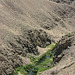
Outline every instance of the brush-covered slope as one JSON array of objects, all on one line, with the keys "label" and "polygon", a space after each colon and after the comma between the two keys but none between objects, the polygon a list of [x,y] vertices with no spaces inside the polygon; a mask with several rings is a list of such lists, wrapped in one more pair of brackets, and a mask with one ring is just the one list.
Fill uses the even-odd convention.
[{"label": "brush-covered slope", "polygon": [[[53,42],[59,40],[61,36],[67,33],[74,31],[75,25],[75,12],[74,1],[71,1],[71,4],[65,4],[59,3],[59,4],[53,1],[49,0],[0,0],[0,64],[1,62],[0,69],[0,75],[11,75],[14,69],[20,65],[23,65],[25,59],[24,57],[29,53],[39,54],[38,51],[37,46],[44,47],[45,47],[53,41]],[[26,65],[26,62],[25,63]]]}]

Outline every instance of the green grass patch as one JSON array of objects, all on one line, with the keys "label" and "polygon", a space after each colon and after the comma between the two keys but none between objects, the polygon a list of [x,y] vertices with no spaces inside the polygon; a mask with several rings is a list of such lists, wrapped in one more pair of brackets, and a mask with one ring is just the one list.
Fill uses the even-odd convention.
[{"label": "green grass patch", "polygon": [[19,72],[24,75],[30,75],[28,74],[30,70],[30,69],[34,67],[34,65],[33,64],[29,64],[25,66],[21,66],[15,69],[17,70],[14,71],[14,75],[18,75],[18,71]]},{"label": "green grass patch", "polygon": [[55,46],[54,42],[53,44],[48,45],[46,48],[51,48]]},{"label": "green grass patch", "polygon": [[18,72],[22,73],[20,74],[24,74],[28,75],[29,74],[25,71],[24,66],[22,66],[18,67],[14,72],[14,75],[18,75]]},{"label": "green grass patch", "polygon": [[[40,56],[35,58],[35,57],[30,58],[30,59],[32,63],[33,64],[29,64],[25,66],[21,66],[17,68],[14,72],[14,75],[18,75],[18,71],[19,72],[24,75],[29,75],[30,70],[33,68],[35,69],[31,70],[34,72],[33,75],[37,75],[37,72],[42,72],[42,71],[52,68],[53,60],[53,55],[55,54],[50,53],[56,50],[55,49],[57,46],[57,42],[56,44],[52,44],[46,47],[47,48],[49,48],[49,50],[45,53]],[[46,57],[47,56],[49,57]],[[38,73],[38,74],[39,74],[40,73]]]},{"label": "green grass patch", "polygon": [[38,68],[40,68],[38,70],[39,72],[43,71],[52,67],[52,65],[48,65],[48,64],[52,64],[53,62],[53,58],[46,58],[44,62],[43,60],[43,62],[38,64]]},{"label": "green grass patch", "polygon": [[64,37],[72,35],[73,32],[69,33],[63,36]]},{"label": "green grass patch", "polygon": [[[34,58],[31,58],[31,61],[34,63],[36,63],[34,64],[38,66],[38,70],[39,72],[43,71],[52,67],[53,66],[45,67],[48,66],[48,63],[51,63],[52,65],[53,61],[53,54],[50,53],[56,50],[55,49],[57,46],[57,42],[56,44],[52,44],[46,47],[51,49],[48,50],[48,51],[40,56],[36,58],[32,57]],[[46,58],[46,56],[49,56],[51,58]],[[50,47],[51,47],[52,48],[50,48]]]},{"label": "green grass patch", "polygon": [[71,35],[71,33],[66,34],[69,35]]}]

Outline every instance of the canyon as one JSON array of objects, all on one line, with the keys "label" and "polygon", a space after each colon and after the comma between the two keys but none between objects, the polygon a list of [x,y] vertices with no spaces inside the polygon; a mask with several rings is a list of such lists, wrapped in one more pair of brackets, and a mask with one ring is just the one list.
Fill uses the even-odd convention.
[{"label": "canyon", "polygon": [[[52,43],[55,43],[62,39],[62,35],[63,36],[69,33],[74,32],[75,32],[75,0],[0,0],[0,75],[13,75],[14,70],[18,67],[22,65],[25,65],[31,63],[27,56],[38,56],[40,53],[40,49],[39,51],[38,47],[43,48],[44,48]],[[72,57],[67,53],[71,53],[73,56],[73,58],[75,54],[73,54],[74,52],[74,46],[75,44],[72,44],[74,45],[69,48],[71,49],[68,49],[63,59],[59,62],[58,66],[62,65],[64,64],[60,62],[63,62],[70,57]],[[42,73],[42,75],[48,75],[50,74],[50,70],[47,71]],[[63,72],[66,70],[64,69],[57,74],[55,71],[55,75],[62,75],[62,71]],[[70,71],[70,66],[66,69],[69,69]],[[60,52],[58,50],[56,54]],[[66,74],[64,75],[68,75],[70,74]],[[74,65],[73,62],[72,64]],[[72,49],[72,53],[71,51]],[[71,75],[73,75],[72,73]]]}]

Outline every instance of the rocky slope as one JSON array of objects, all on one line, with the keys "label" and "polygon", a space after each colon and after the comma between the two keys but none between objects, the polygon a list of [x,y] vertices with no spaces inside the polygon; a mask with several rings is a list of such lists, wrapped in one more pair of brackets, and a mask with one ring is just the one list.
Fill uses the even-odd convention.
[{"label": "rocky slope", "polygon": [[62,3],[65,4],[63,3],[69,4],[69,5],[73,3],[73,1],[75,1],[75,0],[52,0],[50,0],[58,3]]},{"label": "rocky slope", "polygon": [[70,32],[74,31],[75,27],[74,25],[75,23],[75,9],[74,5],[75,1],[73,0],[71,0],[71,3],[69,4],[64,3],[60,2],[59,4],[55,2],[52,0],[0,0],[0,64],[1,62],[0,69],[0,75],[12,75],[12,73],[16,67],[20,66],[18,65],[23,65],[23,63],[27,64],[28,63],[23,61],[28,60],[24,58],[27,54],[28,53],[32,53],[36,55],[40,54],[39,53],[37,47],[38,46],[42,47],[46,47],[48,45],[52,42],[58,41],[61,37],[61,36]]}]

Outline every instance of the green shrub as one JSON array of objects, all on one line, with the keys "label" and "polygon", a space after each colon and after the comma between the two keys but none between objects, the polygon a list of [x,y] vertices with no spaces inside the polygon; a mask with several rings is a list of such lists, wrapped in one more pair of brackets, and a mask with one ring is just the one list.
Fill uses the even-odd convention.
[{"label": "green shrub", "polygon": [[35,74],[36,73],[38,72],[38,67],[34,67],[34,69],[32,70]]},{"label": "green shrub", "polygon": [[35,57],[31,57],[30,60],[32,63],[35,59]]},{"label": "green shrub", "polygon": [[29,64],[24,67],[25,71],[29,72],[31,68],[35,67],[31,64]]},{"label": "green shrub", "polygon": [[25,75],[29,74],[25,71],[24,66],[22,66],[18,67],[14,72],[14,75],[18,75],[18,71],[19,72],[23,74],[27,74]]}]

